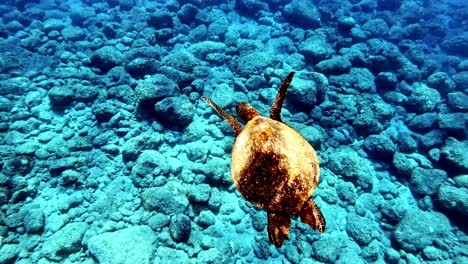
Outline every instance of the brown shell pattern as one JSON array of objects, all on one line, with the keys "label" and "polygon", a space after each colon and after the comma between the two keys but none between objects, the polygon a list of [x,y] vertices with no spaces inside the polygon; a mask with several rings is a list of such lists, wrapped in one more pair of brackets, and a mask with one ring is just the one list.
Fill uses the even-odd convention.
[{"label": "brown shell pattern", "polygon": [[296,215],[312,194],[319,180],[319,163],[315,152],[311,145],[297,132],[286,124],[262,116],[258,116],[247,123],[246,127],[237,137],[232,150],[231,173],[234,182],[239,191],[246,199],[254,204],[271,212],[286,212],[292,215]]}]

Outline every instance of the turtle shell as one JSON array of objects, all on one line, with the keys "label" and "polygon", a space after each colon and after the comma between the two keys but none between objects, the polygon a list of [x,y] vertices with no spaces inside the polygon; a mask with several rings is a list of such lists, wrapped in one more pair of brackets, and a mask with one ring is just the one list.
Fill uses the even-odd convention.
[{"label": "turtle shell", "polygon": [[284,123],[260,116],[256,116],[248,122],[242,132],[237,136],[232,150],[231,173],[234,183],[241,194],[249,201],[257,206],[265,209],[270,212],[286,212],[292,215],[297,214],[301,209],[304,203],[309,199],[318,183],[319,177],[319,163],[314,149],[299,133]]}]

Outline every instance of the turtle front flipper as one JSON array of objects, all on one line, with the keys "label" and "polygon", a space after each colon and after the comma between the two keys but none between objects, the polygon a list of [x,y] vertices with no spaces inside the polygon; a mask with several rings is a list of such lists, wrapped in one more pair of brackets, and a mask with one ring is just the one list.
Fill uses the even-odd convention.
[{"label": "turtle front flipper", "polygon": [[312,197],[310,197],[304,205],[298,215],[304,223],[308,224],[312,229],[317,230],[322,233],[325,231],[326,223],[326,222],[321,212],[321,211],[316,204]]},{"label": "turtle front flipper", "polygon": [[271,108],[270,113],[270,118],[274,120],[276,120],[282,122],[281,115],[281,110],[286,96],[287,90],[293,78],[295,72],[290,72],[287,76],[283,81],[279,89],[275,100]]},{"label": "turtle front flipper", "polygon": [[240,134],[242,130],[242,127],[240,123],[233,117],[220,108],[217,104],[210,100],[209,98],[202,96],[201,98],[209,105],[221,116],[232,126],[236,134],[236,136]]},{"label": "turtle front flipper", "polygon": [[289,228],[291,224],[290,216],[285,213],[279,213],[267,212],[268,218],[268,233],[270,242],[274,244],[276,247],[280,247],[289,236]]}]

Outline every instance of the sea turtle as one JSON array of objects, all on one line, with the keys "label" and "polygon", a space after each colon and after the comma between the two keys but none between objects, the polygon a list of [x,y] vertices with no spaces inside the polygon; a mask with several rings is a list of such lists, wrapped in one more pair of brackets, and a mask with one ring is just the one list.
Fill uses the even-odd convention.
[{"label": "sea turtle", "polygon": [[217,113],[225,119],[234,129],[236,136],[232,151],[231,162],[231,174],[235,185],[243,197],[258,207],[266,209],[268,220],[268,231],[269,241],[279,248],[289,236],[289,228],[291,223],[290,216],[297,216],[313,229],[324,232],[326,223],[324,217],[311,196],[317,186],[319,178],[319,163],[314,149],[298,132],[282,121],[280,112],[286,95],[287,89],[294,76],[294,72],[290,72],[282,83],[270,111],[270,118],[262,116],[252,106],[245,102],[237,103],[236,112],[245,125],[244,130],[236,119],[224,111],[216,104],[208,98],[202,97],[205,102],[215,109]]}]

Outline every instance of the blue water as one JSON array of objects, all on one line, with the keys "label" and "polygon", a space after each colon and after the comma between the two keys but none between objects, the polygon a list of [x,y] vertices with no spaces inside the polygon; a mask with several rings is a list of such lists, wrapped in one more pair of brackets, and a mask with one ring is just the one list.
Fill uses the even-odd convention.
[{"label": "blue water", "polygon": [[[3,0],[0,7],[0,263],[302,263],[468,263],[467,219],[468,215],[468,3],[460,0],[354,0],[332,1],[304,0],[191,0],[111,0],[103,1]],[[266,212],[243,198],[231,179],[230,161],[235,132],[200,96],[208,97],[236,119],[235,104],[246,101],[267,117],[281,82],[291,71],[295,72],[281,114],[283,122],[295,129],[314,147],[320,161],[320,180],[312,196],[327,222],[325,232],[319,233],[293,215],[288,238],[281,247],[275,247],[269,240]]]}]

